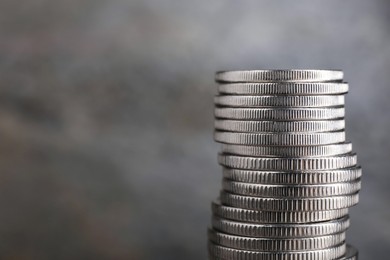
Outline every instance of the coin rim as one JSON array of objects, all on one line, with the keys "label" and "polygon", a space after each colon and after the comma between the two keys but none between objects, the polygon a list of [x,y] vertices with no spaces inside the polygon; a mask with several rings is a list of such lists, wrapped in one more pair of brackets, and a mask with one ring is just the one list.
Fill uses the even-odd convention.
[{"label": "coin rim", "polygon": [[352,142],[343,142],[339,143],[331,144],[327,145],[285,146],[261,146],[247,145],[229,144],[221,143],[221,152],[225,154],[240,155],[238,156],[263,157],[311,157],[332,156],[346,154],[352,152]]},{"label": "coin rim", "polygon": [[258,133],[267,132],[283,133],[284,132],[327,132],[343,130],[345,129],[345,119],[312,120],[298,121],[283,121],[261,120],[253,121],[255,120],[245,120],[223,119],[216,118],[214,122],[214,128],[219,131],[238,132]]},{"label": "coin rim", "polygon": [[345,208],[349,208],[357,204],[359,200],[359,192],[352,194],[336,196],[305,198],[277,198],[263,197],[247,196],[236,194],[221,190],[220,193],[220,199],[222,204],[234,207],[257,210],[272,211],[325,211]]},{"label": "coin rim", "polygon": [[280,198],[287,198],[285,199],[294,198],[312,198],[336,196],[343,196],[357,193],[361,188],[361,181],[360,179],[350,182],[343,182],[327,184],[299,184],[297,185],[269,184],[251,183],[237,182],[224,178],[222,181],[222,189],[227,192],[234,194],[246,196],[257,197]]},{"label": "coin rim", "polygon": [[217,71],[215,75],[215,81],[218,82],[339,82],[343,80],[344,74],[342,70],[325,70],[303,69],[280,69],[276,70],[233,70]]},{"label": "coin rim", "polygon": [[344,106],[336,106],[332,107],[304,108],[284,108],[280,107],[272,108],[243,108],[221,107],[215,107],[214,112],[215,118],[224,119],[240,119],[238,120],[246,119],[256,121],[271,121],[309,121],[318,120],[339,119],[345,117],[345,110]]},{"label": "coin rim", "polygon": [[265,95],[261,96],[245,95],[218,95],[214,97],[214,105],[221,107],[240,107],[244,108],[251,107],[249,108],[266,107],[303,107],[301,108],[310,107],[324,107],[345,106],[345,95],[296,95],[292,96],[288,95],[284,96],[276,95]]},{"label": "coin rim", "polygon": [[348,215],[348,208],[340,209],[336,210],[322,211],[315,211],[307,212],[309,211],[287,212],[263,211],[239,208],[224,205],[218,200],[214,200],[211,205],[211,210],[214,216],[224,219],[230,220],[238,222],[250,223],[273,224],[278,224],[282,223],[291,224],[303,224],[307,223],[322,222],[330,221],[344,217]]},{"label": "coin rim", "polygon": [[241,156],[219,153],[218,156],[218,163],[229,168],[259,170],[283,170],[296,171],[319,170],[329,170],[354,167],[357,163],[357,157],[356,153],[351,153],[334,156],[312,157],[263,157],[257,157]]},{"label": "coin rim", "polygon": [[214,131],[214,140],[219,143],[244,145],[253,146],[305,146],[324,145],[328,145],[340,143],[346,141],[346,134],[344,130],[339,131],[330,132],[306,133],[305,132],[295,133],[235,133],[223,131]]},{"label": "coin rim", "polygon": [[208,228],[207,232],[208,234],[208,240],[217,245],[242,250],[272,251],[293,251],[316,250],[329,248],[340,244],[346,240],[346,231],[334,234],[322,236],[298,238],[271,238],[251,237],[234,235],[221,232],[212,228]]},{"label": "coin rim", "polygon": [[[278,257],[287,256],[291,260],[299,260],[314,259],[318,260],[337,259],[341,257],[345,254],[346,248],[346,243],[344,242],[339,245],[330,248],[317,250],[291,251],[284,251],[275,252],[243,250],[235,249],[218,245],[215,244],[209,241],[208,244],[208,250],[210,255],[212,256],[221,257],[222,259],[247,260],[264,260],[272,258],[273,259],[283,259]],[[225,250],[225,253],[218,252],[216,250]],[[226,256],[221,256],[224,254]],[[216,254],[221,255],[218,256]]]},{"label": "coin rim", "polygon": [[218,93],[225,95],[250,95],[254,96],[265,95],[287,95],[291,96],[296,95],[343,95],[347,94],[349,90],[349,84],[345,82],[339,83],[314,82],[310,83],[285,82],[283,83],[279,82],[279,83],[268,82],[266,83],[222,83],[218,84],[217,89]]},{"label": "coin rim", "polygon": [[[361,166],[358,165],[346,168],[329,170],[301,171],[269,171],[251,170],[223,167],[223,177],[229,179],[239,182],[273,184],[317,184],[334,183],[352,181],[361,178],[362,174],[362,170]],[[336,178],[337,175],[341,176],[343,175],[352,178],[346,178],[342,179],[339,177]],[[295,181],[291,180],[296,177]]]},{"label": "coin rim", "polygon": [[253,223],[243,222],[226,219],[213,215],[211,220],[212,228],[220,232],[240,236],[270,238],[305,238],[329,235],[345,232],[350,226],[350,219],[348,214],[340,218],[322,222],[306,223]]}]

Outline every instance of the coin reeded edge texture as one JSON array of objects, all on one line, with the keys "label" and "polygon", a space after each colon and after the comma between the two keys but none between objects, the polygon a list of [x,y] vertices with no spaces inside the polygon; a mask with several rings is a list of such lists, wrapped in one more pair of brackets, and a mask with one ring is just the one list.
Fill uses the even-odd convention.
[{"label": "coin reeded edge texture", "polygon": [[312,184],[306,185],[302,184],[296,185],[265,184],[236,182],[226,179],[224,179],[222,183],[222,188],[227,192],[246,196],[284,198],[304,198],[338,196],[353,194],[359,191],[361,187],[360,179],[356,181],[339,183],[325,184]]},{"label": "coin reeded edge texture", "polygon": [[329,156],[340,155],[352,152],[352,145],[349,141],[344,143],[341,143],[325,145],[294,146],[258,146],[246,145],[226,144],[222,144],[221,149],[222,153],[229,154],[245,156],[261,156],[267,157],[271,156],[280,157],[308,157]]},{"label": "coin reeded edge texture", "polygon": [[345,141],[345,131],[328,132],[320,133],[237,133],[218,131],[214,131],[214,137],[215,141],[222,143],[231,144],[236,144],[258,146],[290,146],[319,145],[324,145],[340,143]]},{"label": "coin reeded edge texture", "polygon": [[318,250],[294,251],[281,251],[277,252],[259,251],[254,251],[234,249],[217,245],[211,242],[208,244],[210,256],[221,257],[222,259],[243,260],[267,260],[271,259],[276,260],[281,260],[285,259],[294,260],[305,260],[310,259],[323,260],[336,259],[344,255],[346,248],[346,244],[344,243],[330,248]]},{"label": "coin reeded edge texture", "polygon": [[349,227],[350,223],[348,214],[341,218],[323,222],[305,223],[300,224],[294,223],[277,223],[273,224],[265,223],[245,223],[219,218],[215,216],[212,219],[212,226],[214,229],[224,233],[241,236],[269,238],[302,238],[322,236],[336,234],[346,231]]},{"label": "coin reeded edge texture", "polygon": [[286,121],[305,120],[318,120],[335,119],[344,118],[345,114],[345,110],[344,107],[337,107],[315,108],[279,108],[281,107],[273,108],[245,108],[215,107],[215,117],[218,118],[237,119],[260,120]]},{"label": "coin reeded edge texture", "polygon": [[322,211],[333,210],[352,207],[358,203],[359,199],[359,194],[357,193],[339,196],[320,197],[308,198],[279,198],[259,197],[239,195],[230,193],[225,191],[220,191],[220,197],[221,203],[229,206],[243,208],[256,210],[275,211]]},{"label": "coin reeded edge texture", "polygon": [[342,106],[345,104],[344,95],[334,95],[312,96],[246,96],[240,96],[222,95],[214,97],[214,102],[217,106],[232,107],[323,107]]},{"label": "coin reeded edge texture", "polygon": [[343,77],[343,72],[339,70],[243,70],[241,71],[220,71],[216,73],[215,80],[218,82],[284,82],[323,82],[342,81]]},{"label": "coin reeded edge texture", "polygon": [[218,92],[222,94],[233,95],[329,95],[346,94],[348,91],[348,83],[228,83],[226,84],[218,84]]},{"label": "coin reeded edge texture", "polygon": [[285,239],[278,238],[274,239],[266,238],[260,238],[241,236],[233,235],[219,232],[213,229],[208,229],[208,236],[209,240],[218,245],[238,249],[249,250],[272,251],[283,251],[314,250],[323,249],[338,245],[345,241],[346,236],[345,232],[329,235],[324,236],[301,238],[283,238]]},{"label": "coin reeded edge texture", "polygon": [[218,162],[222,165],[232,168],[244,169],[263,170],[325,170],[345,168],[355,166],[357,162],[357,158],[355,153],[344,154],[344,155],[317,157],[288,158],[282,157],[249,157],[224,154],[218,154]]},{"label": "coin reeded edge texture", "polygon": [[215,129],[227,131],[232,132],[323,132],[345,130],[345,122],[343,119],[333,120],[322,120],[300,121],[261,121],[239,120],[220,119],[216,119],[214,123]]},{"label": "coin reeded edge texture", "polygon": [[231,180],[250,183],[279,184],[321,184],[343,182],[353,181],[356,180],[362,176],[362,170],[360,166],[341,169],[327,170],[307,171],[291,172],[293,171],[264,171],[246,170],[223,167],[223,177]]},{"label": "coin reeded edge texture", "polygon": [[212,204],[212,211],[214,215],[218,217],[235,221],[243,222],[264,223],[272,224],[273,223],[295,223],[293,224],[327,221],[337,219],[345,216],[349,213],[347,208],[337,210],[323,211],[314,211],[308,212],[304,211],[298,212],[283,212],[265,211],[261,211],[246,209],[231,207],[223,205],[218,201],[214,201]]}]

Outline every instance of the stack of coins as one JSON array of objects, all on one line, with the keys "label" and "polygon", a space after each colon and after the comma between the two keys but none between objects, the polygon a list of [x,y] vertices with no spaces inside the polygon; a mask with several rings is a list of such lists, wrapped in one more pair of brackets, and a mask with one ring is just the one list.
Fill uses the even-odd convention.
[{"label": "stack of coins", "polygon": [[270,259],[274,260],[281,259],[301,260],[358,259],[358,251],[346,243],[346,231],[349,226],[348,208],[357,204],[360,187],[361,168],[357,164],[356,154],[352,152],[352,144],[345,141],[344,96],[348,91],[348,84],[343,83],[343,72],[334,70],[255,70],[217,72],[218,94],[215,98],[215,140],[223,145],[218,159],[223,168],[222,188],[219,199],[212,203],[212,226],[208,231],[210,259],[230,259],[239,260]]}]

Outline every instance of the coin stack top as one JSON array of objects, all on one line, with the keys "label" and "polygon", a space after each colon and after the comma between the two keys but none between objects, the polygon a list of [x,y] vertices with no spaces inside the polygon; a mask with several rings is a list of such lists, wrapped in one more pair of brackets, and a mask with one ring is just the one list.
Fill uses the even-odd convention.
[{"label": "coin stack top", "polygon": [[356,249],[346,243],[346,231],[349,226],[348,208],[358,203],[358,193],[360,189],[361,168],[357,164],[357,157],[352,151],[352,144],[346,141],[344,114],[344,96],[348,91],[348,84],[343,82],[343,72],[338,70],[251,70],[247,71],[227,71],[217,72],[218,94],[215,98],[215,140],[223,145],[218,160],[223,169],[222,189],[219,198],[212,203],[212,225],[208,232],[209,242],[208,250],[210,259],[233,259],[237,260],[272,259],[308,260],[313,259],[357,259],[358,253]]}]

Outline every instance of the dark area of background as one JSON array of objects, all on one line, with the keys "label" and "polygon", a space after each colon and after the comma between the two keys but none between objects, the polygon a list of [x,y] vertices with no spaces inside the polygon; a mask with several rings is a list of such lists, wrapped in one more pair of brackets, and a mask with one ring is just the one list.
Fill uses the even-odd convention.
[{"label": "dark area of background", "polygon": [[359,248],[361,259],[388,259],[390,240],[390,174],[389,169],[390,141],[389,137],[390,87],[390,2],[385,0],[277,1],[255,1],[199,0],[195,1],[163,0],[30,0],[26,1],[2,0],[0,6],[0,259],[13,260],[40,259],[206,259],[206,228],[210,221],[210,202],[217,196],[220,186],[221,170],[216,161],[218,146],[212,139],[213,119],[214,71],[224,69],[287,68],[337,68],[345,70],[345,79],[351,84],[347,100],[347,134],[364,169],[364,179],[360,205],[351,210],[352,225],[348,233],[348,241]]}]

